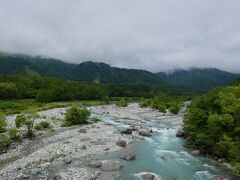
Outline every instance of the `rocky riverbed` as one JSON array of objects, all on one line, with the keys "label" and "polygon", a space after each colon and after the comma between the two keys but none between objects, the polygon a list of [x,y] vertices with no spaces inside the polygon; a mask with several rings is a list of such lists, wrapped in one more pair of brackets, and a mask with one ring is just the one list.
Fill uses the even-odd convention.
[{"label": "rocky riverbed", "polygon": [[[175,151],[170,148],[181,148],[182,140],[176,139],[176,131],[182,127],[183,121],[184,108],[178,115],[173,115],[168,112],[164,114],[149,108],[141,108],[136,104],[131,104],[125,108],[119,108],[114,105],[98,106],[89,107],[93,117],[98,117],[104,121],[81,126],[65,127],[60,127],[67,108],[59,108],[38,112],[42,116],[36,122],[49,121],[54,128],[53,132],[36,132],[36,138],[32,140],[25,139],[20,143],[12,144],[8,151],[0,155],[0,179],[6,180],[11,179],[31,179],[35,180],[42,179],[54,180],[61,179],[75,179],[79,180],[106,179],[117,179],[115,178],[130,179],[138,178],[147,179],[160,179],[158,169],[154,172],[148,172],[147,170],[154,170],[155,167],[162,166],[158,161],[159,157],[165,164],[162,169],[169,165],[172,166],[179,163],[179,167],[187,164],[186,160],[190,159],[192,163],[196,163],[189,154],[182,149]],[[15,121],[16,115],[7,116],[8,127],[15,127]],[[146,168],[138,168],[140,164],[144,167],[148,165],[152,160],[152,169]],[[111,158],[113,153],[118,154],[115,158]],[[138,144],[137,152],[134,149],[135,144]],[[124,176],[116,176],[123,172]],[[196,169],[196,173],[203,172]],[[25,132],[24,127],[20,131]],[[147,144],[141,143],[137,142],[147,142]],[[154,154],[161,151],[161,154]],[[169,144],[173,140],[173,145]],[[180,174],[185,169],[181,169]],[[169,171],[165,170],[163,174]],[[190,166],[185,168],[189,169]]]},{"label": "rocky riverbed", "polygon": [[[60,126],[67,108],[59,108],[38,112],[41,117],[34,122],[37,123],[44,121],[50,122],[53,127],[53,132],[36,132],[36,138],[32,140],[28,139],[23,139],[21,143],[13,143],[8,150],[0,156],[0,173],[1,179],[41,179],[54,178],[50,175],[58,175],[65,179],[97,179],[104,169],[105,168],[94,168],[89,165],[94,157],[104,154],[116,151],[127,146],[119,144],[119,140],[128,144],[133,143],[136,139],[140,140],[144,140],[144,132],[149,134],[150,128],[146,126],[146,122],[144,118],[138,116],[138,114],[144,113],[149,117],[154,110],[148,109],[140,109],[137,104],[133,104],[126,108],[119,108],[114,105],[90,107],[90,109],[93,115],[107,115],[115,120],[116,124],[121,120],[127,127],[131,126],[136,132],[142,130],[142,136],[137,133],[133,137],[132,133],[122,133],[120,129],[115,127],[108,123],[104,122],[100,122],[92,124],[65,128]],[[7,116],[8,127],[15,127],[15,121],[16,115]],[[129,159],[133,158],[128,153],[123,158]],[[25,132],[25,128],[20,128],[21,132]]]}]

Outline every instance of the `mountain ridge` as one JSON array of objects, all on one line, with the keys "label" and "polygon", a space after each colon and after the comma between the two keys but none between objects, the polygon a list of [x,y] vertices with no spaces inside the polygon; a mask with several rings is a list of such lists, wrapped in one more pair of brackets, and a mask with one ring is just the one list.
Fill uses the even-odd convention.
[{"label": "mountain ridge", "polygon": [[184,90],[197,91],[206,91],[215,87],[227,85],[232,81],[239,76],[239,75],[214,68],[198,68],[194,67],[187,70],[179,69],[174,70],[170,73],[165,72],[153,73],[147,70],[122,68],[114,67],[108,64],[101,62],[86,61],[79,64],[68,63],[58,59],[48,58],[40,56],[16,55],[0,53],[0,74],[7,75],[27,75],[30,73],[36,73],[42,76],[47,76],[66,79],[69,80],[87,83],[138,83],[157,84],[164,87],[168,87],[168,86],[180,88]]}]

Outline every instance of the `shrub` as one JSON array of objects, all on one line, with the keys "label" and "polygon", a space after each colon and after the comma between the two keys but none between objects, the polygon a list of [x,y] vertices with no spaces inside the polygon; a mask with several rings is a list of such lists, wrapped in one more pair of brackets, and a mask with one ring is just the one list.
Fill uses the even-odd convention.
[{"label": "shrub", "polygon": [[35,129],[39,131],[46,130],[52,130],[52,127],[49,122],[45,121],[43,121],[39,123],[35,126]]},{"label": "shrub", "polygon": [[10,139],[14,140],[18,140],[19,138],[18,132],[17,128],[12,128],[8,130],[8,134],[10,138]]},{"label": "shrub", "polygon": [[121,98],[116,104],[116,106],[121,107],[127,107],[128,103],[127,102],[124,98]]},{"label": "shrub", "polygon": [[181,108],[180,104],[176,103],[174,103],[170,105],[170,112],[174,114],[178,114]]},{"label": "shrub", "polygon": [[158,108],[160,112],[165,113],[166,113],[166,106],[164,104],[160,104],[159,106],[158,104]]},{"label": "shrub", "polygon": [[0,150],[3,150],[9,146],[11,142],[9,136],[8,135],[4,133],[0,133]]},{"label": "shrub", "polygon": [[6,131],[6,124],[7,126],[6,120],[4,116],[0,114],[0,133],[2,133]]},{"label": "shrub", "polygon": [[63,125],[64,126],[68,126],[81,124],[85,124],[87,123],[87,119],[88,119],[91,113],[90,112],[90,111],[85,108],[80,109],[80,108],[76,106],[78,105],[71,105],[73,106],[69,108],[66,113],[65,119]]},{"label": "shrub", "polygon": [[35,113],[31,113],[33,114],[27,114],[29,115],[23,114],[21,114],[16,117],[15,123],[17,128],[19,128],[23,126],[26,126],[27,128],[27,136],[30,137],[34,136],[33,130],[34,124],[35,119],[40,117],[39,116],[39,115]]}]

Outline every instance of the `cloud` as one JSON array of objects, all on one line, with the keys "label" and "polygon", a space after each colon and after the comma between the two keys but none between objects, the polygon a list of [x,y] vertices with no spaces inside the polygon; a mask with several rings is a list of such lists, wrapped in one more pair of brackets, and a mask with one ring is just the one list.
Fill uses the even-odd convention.
[{"label": "cloud", "polygon": [[187,0],[92,0],[23,0],[19,1],[13,0],[0,0],[0,51],[38,55],[42,55],[62,59],[66,61],[79,63],[87,60],[100,61],[105,62],[118,67],[137,68],[145,69],[156,72],[169,70],[174,68],[205,67],[215,67],[234,72],[240,72],[240,22],[238,19],[240,13],[239,9],[240,5],[240,0],[203,0],[199,1]]}]

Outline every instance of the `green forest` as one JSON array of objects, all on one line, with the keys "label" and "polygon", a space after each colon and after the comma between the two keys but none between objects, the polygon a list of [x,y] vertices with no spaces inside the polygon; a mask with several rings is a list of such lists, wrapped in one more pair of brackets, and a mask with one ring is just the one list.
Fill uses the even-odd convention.
[{"label": "green forest", "polygon": [[190,147],[195,148],[200,148],[202,153],[211,155],[220,158],[222,158],[233,163],[239,174],[240,172],[240,81],[237,80],[230,85],[226,87],[214,89],[206,94],[193,100],[186,115],[184,124],[184,130],[187,137],[187,142]]}]

